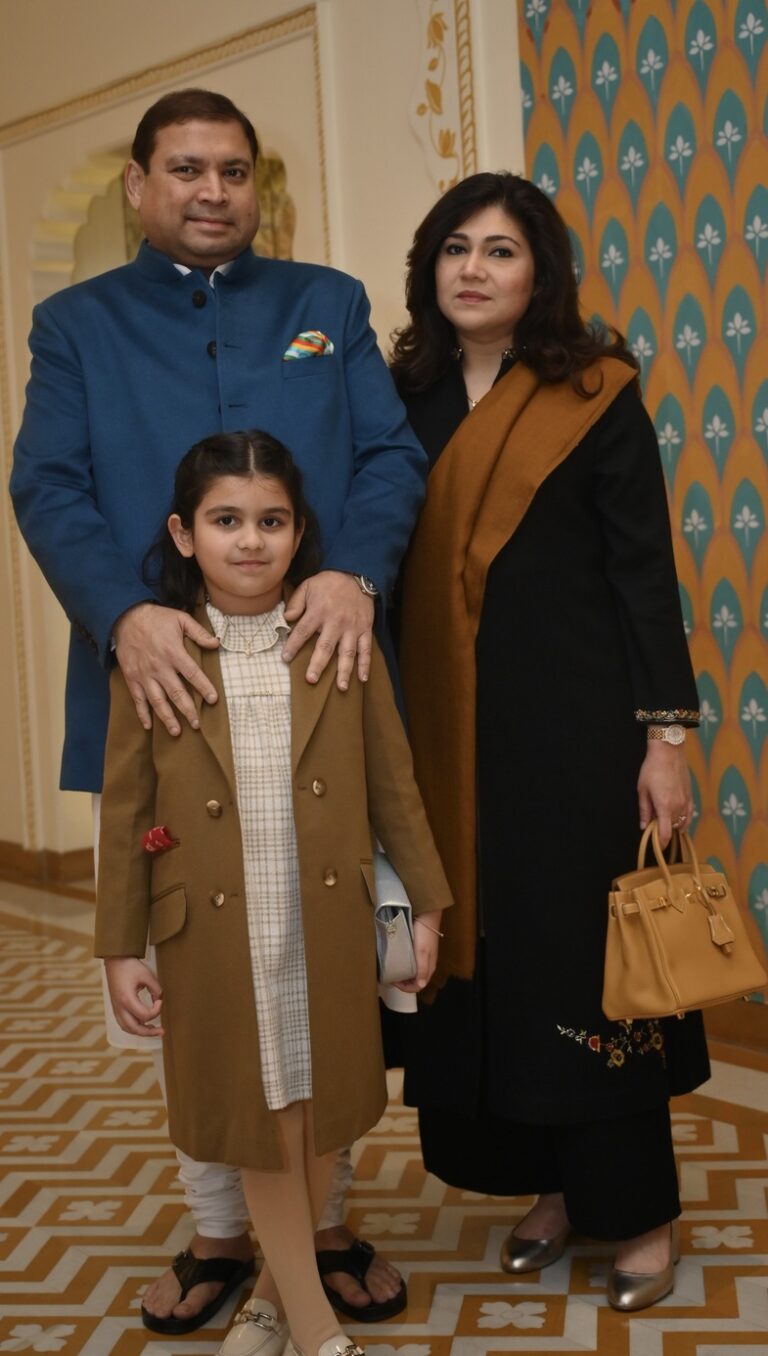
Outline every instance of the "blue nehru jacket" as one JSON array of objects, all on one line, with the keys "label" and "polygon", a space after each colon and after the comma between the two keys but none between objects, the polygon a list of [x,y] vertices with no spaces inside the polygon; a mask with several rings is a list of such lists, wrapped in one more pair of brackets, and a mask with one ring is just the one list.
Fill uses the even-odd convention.
[{"label": "blue nehru jacket", "polygon": [[[35,309],[30,343],[32,363],[25,413],[15,449],[11,493],[23,537],[72,622],[66,688],[66,729],[61,782],[64,789],[100,790],[108,709],[110,643],[115,620],[132,605],[154,596],[142,578],[142,560],[169,512],[175,468],[188,447],[208,434],[258,427],[286,443],[304,472],[307,496],[321,523],[325,568],[369,575],[384,593],[391,587],[424,496],[427,459],[409,427],[369,323],[369,307],[362,285],[345,274],[320,266],[262,259],[246,249],[212,287],[199,270],[182,276],[170,259],[144,242],[135,262],[58,293]],[[334,352],[286,361],[283,356],[298,334],[320,330],[332,344]]]}]

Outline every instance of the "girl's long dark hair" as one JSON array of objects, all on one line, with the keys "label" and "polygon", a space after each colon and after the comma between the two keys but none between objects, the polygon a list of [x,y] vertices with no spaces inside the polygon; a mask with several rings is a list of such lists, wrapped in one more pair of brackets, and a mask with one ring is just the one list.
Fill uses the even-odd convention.
[{"label": "girl's long dark hair", "polygon": [[[183,526],[188,529],[193,527],[195,511],[216,479],[228,476],[273,478],[282,484],[290,500],[296,526],[304,521],[304,533],[287,575],[289,582],[297,584],[317,571],[321,561],[320,533],[317,518],[305,499],[302,474],[286,447],[266,432],[252,430],[243,432],[215,434],[197,443],[185,454],[176,471],[173,502],[168,513],[177,513]],[[180,555],[165,525],[145,558],[144,575],[164,604],[193,613],[204,584],[195,556],[188,558]]]},{"label": "girl's long dark hair", "polygon": [[581,375],[597,358],[608,354],[638,366],[618,331],[585,324],[580,313],[572,249],[565,223],[548,196],[522,176],[505,173],[476,173],[445,192],[417,228],[407,262],[406,303],[411,322],[395,334],[390,370],[401,393],[424,391],[441,376],[454,356],[456,345],[454,328],[437,307],[435,274],[436,261],[443,242],[475,213],[490,206],[498,206],[520,225],[533,254],[535,270],[534,292],[527,310],[515,328],[514,345],[521,360],[543,381],[553,383],[568,379],[579,394],[586,397],[596,393],[585,388]]}]

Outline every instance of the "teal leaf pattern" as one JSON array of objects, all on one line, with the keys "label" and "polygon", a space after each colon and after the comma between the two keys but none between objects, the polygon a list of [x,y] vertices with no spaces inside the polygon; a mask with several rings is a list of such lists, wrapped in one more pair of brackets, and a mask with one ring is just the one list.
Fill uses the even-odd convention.
[{"label": "teal leaf pattern", "polygon": [[757,922],[767,948],[768,946],[768,863],[760,862],[754,869],[750,877],[748,889],[748,905]]},{"label": "teal leaf pattern", "polygon": [[768,262],[768,188],[761,184],[756,187],[750,197],[745,214],[744,223],[744,236],[756,260],[761,279],[765,278],[766,266]]},{"label": "teal leaf pattern", "polygon": [[719,812],[734,845],[737,849],[751,818],[751,803],[747,787],[741,774],[735,766],[731,765],[726,771],[721,779],[718,790]]},{"label": "teal leaf pattern", "polygon": [[764,681],[756,672],[752,672],[743,684],[739,701],[741,727],[748,740],[756,769],[759,769],[762,748],[768,734],[768,689]]},{"label": "teal leaf pattern", "polygon": [[672,169],[675,182],[682,196],[697,148],[696,128],[690,109],[679,102],[673,109],[667,123],[664,140],[664,148],[665,159]]},{"label": "teal leaf pattern", "polygon": [[644,388],[650,366],[658,350],[658,342],[652,322],[647,312],[642,308],[638,308],[633,314],[627,327],[627,341],[632,352],[639,363],[641,382]]},{"label": "teal leaf pattern", "polygon": [[637,208],[638,195],[649,166],[649,153],[643,133],[636,121],[629,121],[626,126],[619,141],[617,160],[619,173],[630,194],[632,200],[633,210]]},{"label": "teal leaf pattern", "polygon": [[768,378],[760,386],[753,403],[752,412],[752,431],[767,461],[768,461]]},{"label": "teal leaf pattern", "polygon": [[756,547],[765,529],[765,517],[762,499],[753,483],[747,479],[742,479],[734,494],[731,507],[731,526],[747,566],[750,573]]},{"label": "teal leaf pattern", "polygon": [[747,136],[747,120],[746,111],[740,99],[731,89],[723,94],[717,109],[714,126],[714,140],[715,148],[725,167],[732,186],[738,161],[743,151]]},{"label": "teal leaf pattern", "polygon": [[750,349],[755,339],[757,327],[754,306],[744,287],[736,286],[731,291],[725,301],[722,314],[722,336],[732,355],[741,379],[743,379],[744,365]]},{"label": "teal leaf pattern", "polygon": [[573,173],[575,185],[584,203],[591,224],[593,216],[595,200],[603,175],[603,163],[600,148],[594,136],[590,133],[585,133],[580,139],[576,149],[573,165]]},{"label": "teal leaf pattern", "polygon": [[619,50],[613,38],[608,34],[603,34],[595,47],[592,64],[591,83],[609,122],[620,83],[621,75],[621,63]]},{"label": "teal leaf pattern", "polygon": [[550,65],[548,86],[549,92],[549,99],[555,108],[564,132],[566,130],[574,98],[578,87],[575,67],[569,53],[562,47],[557,50]]},{"label": "teal leaf pattern", "polygon": [[685,443],[686,431],[684,412],[679,402],[672,394],[664,396],[658,407],[654,419],[654,424],[658,440],[664,473],[670,489],[674,488],[674,483],[677,464]]},{"label": "teal leaf pattern", "polygon": [[712,504],[705,488],[695,480],[689,488],[684,501],[683,510],[682,530],[696,561],[697,568],[700,573],[713,529],[713,515]]},{"label": "teal leaf pattern", "polygon": [[618,220],[612,218],[607,224],[600,241],[600,267],[611,291],[614,303],[618,305],[621,286],[627,271],[629,262],[629,247],[625,231]]},{"label": "teal leaf pattern", "polygon": [[526,20],[533,36],[537,51],[540,52],[542,40],[550,7],[551,0],[524,0],[525,7],[524,11]]},{"label": "teal leaf pattern", "polygon": [[761,598],[759,618],[759,623],[760,629],[764,637],[768,640],[768,588],[767,586]]},{"label": "teal leaf pattern", "polygon": [[695,243],[698,256],[702,261],[707,272],[710,284],[714,283],[720,259],[726,242],[727,230],[725,219],[720,205],[712,195],[706,195],[701,201],[696,216],[694,230]]},{"label": "teal leaf pattern", "polygon": [[671,268],[677,253],[677,234],[674,220],[671,213],[664,203],[660,203],[654,209],[649,219],[645,237],[645,259],[657,285],[662,302],[664,301]]},{"label": "teal leaf pattern", "polygon": [[533,183],[550,197],[554,198],[560,188],[560,172],[554,150],[546,141],[541,145],[534,162],[532,175]]},{"label": "teal leaf pattern", "polygon": [[685,31],[685,53],[698,81],[703,95],[705,93],[711,65],[715,54],[717,38],[714,20],[709,6],[702,1],[698,0],[690,9]]},{"label": "teal leaf pattern", "polygon": [[715,738],[722,724],[723,714],[722,699],[716,684],[709,672],[705,671],[697,675],[696,682],[699,695],[699,704],[701,719],[697,732],[707,760],[709,760]]},{"label": "teal leaf pattern", "polygon": [[764,0],[740,0],[736,10],[734,25],[734,36],[738,49],[744,57],[748,64],[752,81],[756,79],[758,66],[768,31],[768,22]]},{"label": "teal leaf pattern", "polygon": [[520,62],[521,99],[523,116],[524,134],[527,135],[530,119],[534,108],[535,96],[531,72],[524,62]]},{"label": "teal leaf pattern", "polygon": [[735,419],[733,410],[723,389],[716,384],[707,394],[702,413],[702,432],[707,446],[712,454],[720,477],[722,478],[725,462],[733,441],[735,430]]},{"label": "teal leaf pattern", "polygon": [[732,584],[726,579],[721,579],[713,591],[710,620],[714,636],[728,666],[730,666],[734,648],[743,628],[743,619],[740,601]]},{"label": "teal leaf pattern", "polygon": [[674,336],[675,348],[683,364],[691,386],[707,337],[705,318],[696,297],[686,293],[679,306],[674,321]]},{"label": "teal leaf pattern", "polygon": [[655,110],[662,82],[669,61],[669,50],[664,28],[657,18],[651,17],[645,24],[639,37],[636,54],[636,70],[647,91]]}]

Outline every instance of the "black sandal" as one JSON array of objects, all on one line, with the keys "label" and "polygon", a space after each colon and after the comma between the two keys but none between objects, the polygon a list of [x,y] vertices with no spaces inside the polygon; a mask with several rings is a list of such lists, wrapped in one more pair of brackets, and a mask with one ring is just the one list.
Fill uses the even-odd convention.
[{"label": "black sandal", "polygon": [[216,1314],[233,1292],[248,1280],[254,1273],[254,1258],[244,1262],[229,1258],[216,1258],[198,1259],[189,1249],[177,1254],[171,1266],[181,1288],[181,1293],[176,1303],[183,1301],[194,1286],[203,1283],[223,1282],[221,1292],[195,1315],[189,1318],[159,1317],[148,1312],[142,1303],[141,1315],[144,1326],[155,1332],[171,1335],[181,1335],[194,1331],[205,1324]]},{"label": "black sandal", "polygon": [[343,1299],[339,1292],[325,1283],[324,1277],[334,1272],[343,1272],[352,1276],[363,1289],[370,1294],[365,1283],[366,1274],[375,1254],[375,1248],[364,1240],[355,1240],[350,1248],[342,1250],[321,1250],[316,1253],[318,1267],[325,1294],[331,1305],[345,1315],[356,1319],[360,1322],[378,1322],[397,1315],[405,1309],[407,1302],[407,1291],[405,1283],[401,1278],[400,1291],[391,1299],[377,1303],[372,1298],[369,1305],[361,1307],[354,1306]]}]

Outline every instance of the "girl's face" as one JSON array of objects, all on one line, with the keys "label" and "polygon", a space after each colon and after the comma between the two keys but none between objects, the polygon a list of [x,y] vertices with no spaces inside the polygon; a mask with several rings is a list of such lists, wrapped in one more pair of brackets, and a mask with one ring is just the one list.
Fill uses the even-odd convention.
[{"label": "girl's face", "polygon": [[291,501],[281,480],[253,475],[248,477],[223,476],[214,481],[196,509],[192,528],[184,528],[177,513],[168,519],[168,530],[182,556],[196,558],[211,602],[223,613],[253,615],[270,611],[281,601],[283,582],[301,540],[305,524],[296,522]]},{"label": "girl's face", "polygon": [[439,309],[454,327],[459,345],[467,340],[498,345],[502,349],[513,345],[515,327],[527,309],[534,289],[535,273],[533,254],[520,224],[497,206],[490,206],[475,213],[445,239],[438,254],[435,268],[436,296]]}]

